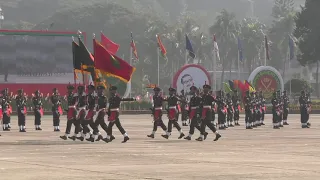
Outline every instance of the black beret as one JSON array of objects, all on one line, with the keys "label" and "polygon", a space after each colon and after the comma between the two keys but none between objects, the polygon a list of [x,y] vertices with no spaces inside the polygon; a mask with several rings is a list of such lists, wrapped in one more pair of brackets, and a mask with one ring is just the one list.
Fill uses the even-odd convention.
[{"label": "black beret", "polygon": [[84,88],[84,86],[80,85],[76,88],[79,90],[83,90]]},{"label": "black beret", "polygon": [[173,92],[177,90],[176,89],[171,87],[170,86],[169,91]]},{"label": "black beret", "polygon": [[203,84],[203,89],[208,88],[206,89],[211,89],[211,86],[207,84],[205,84],[204,86]]},{"label": "black beret", "polygon": [[23,89],[19,89],[18,92],[19,93],[23,92]]},{"label": "black beret", "polygon": [[105,88],[103,85],[99,85],[97,88],[97,89],[102,90],[106,89]]},{"label": "black beret", "polygon": [[117,90],[117,87],[115,86],[111,86],[110,88],[111,92],[113,90]]},{"label": "black beret", "polygon": [[93,90],[95,89],[95,86],[93,85],[88,85],[87,88]]},{"label": "black beret", "polygon": [[153,88],[154,91],[160,91],[162,90],[158,87]]},{"label": "black beret", "polygon": [[37,90],[36,89],[35,94],[40,93],[40,92],[41,91]]},{"label": "black beret", "polygon": [[74,86],[72,85],[68,85],[67,88],[69,90],[73,90],[74,88]]},{"label": "black beret", "polygon": [[197,90],[197,87],[193,86],[192,87],[191,85],[190,90]]}]

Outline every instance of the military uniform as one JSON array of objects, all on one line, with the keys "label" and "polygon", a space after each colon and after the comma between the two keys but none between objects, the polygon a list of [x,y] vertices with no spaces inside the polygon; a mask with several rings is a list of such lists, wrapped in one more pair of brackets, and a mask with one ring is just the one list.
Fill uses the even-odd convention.
[{"label": "military uniform", "polygon": [[289,97],[287,95],[286,91],[282,92],[284,93],[282,97],[283,105],[283,118],[282,116],[283,120],[283,125],[289,125],[287,121],[289,110],[289,102],[290,104]]},{"label": "military uniform", "polygon": [[237,91],[234,91],[234,93],[232,97],[233,104],[234,110],[234,120],[235,126],[240,126],[239,122],[240,116],[240,111],[241,109],[240,104],[240,100],[238,96]]},{"label": "military uniform", "polygon": [[[71,128],[74,123],[76,128],[75,120],[76,116],[76,108],[75,106],[76,102],[76,98],[73,92],[74,88],[75,87],[69,84],[67,87],[68,92],[67,99],[68,109],[66,109],[67,113],[67,122],[65,134],[64,136],[60,136],[61,139],[67,140],[70,134]],[[76,137],[76,134],[73,136]]]},{"label": "military uniform", "polygon": [[157,130],[157,127],[160,126],[166,133],[167,129],[167,128],[163,122],[162,117],[162,110],[164,98],[159,94],[161,90],[159,87],[156,87],[153,89],[155,94],[153,96],[153,107],[151,108],[152,112],[153,120],[153,129],[151,134],[149,135],[147,135],[147,137],[154,138],[154,136]]},{"label": "military uniform", "polygon": [[18,124],[20,132],[26,132],[25,127],[27,110],[26,108],[27,98],[23,95],[23,91],[21,88],[19,91],[18,89],[18,94],[16,98],[17,111],[18,117]]},{"label": "military uniform", "polygon": [[[189,103],[189,111],[188,109],[189,114],[190,122],[191,120],[190,126],[189,135],[184,138],[184,139],[189,140],[191,140],[191,138],[194,133],[195,128],[197,128],[201,134],[201,121],[200,117],[202,112],[201,111],[201,106],[202,100],[200,96],[196,94],[197,89],[195,86],[191,86],[193,87],[190,87],[190,91],[192,94],[192,96]],[[205,140],[208,134],[206,131],[204,134],[204,140]]]},{"label": "military uniform", "polygon": [[211,86],[206,84],[203,87],[202,104],[201,121],[202,121],[201,126],[201,136],[195,140],[199,141],[203,141],[205,133],[206,126],[208,126],[212,132],[216,134],[214,141],[217,141],[221,136],[216,130],[215,126],[211,123],[212,117],[212,105],[215,100],[212,95],[208,93],[211,88]]},{"label": "military uniform", "polygon": [[110,88],[110,92],[111,94],[109,100],[108,115],[108,119],[109,123],[108,127],[107,136],[104,140],[106,142],[110,142],[114,139],[115,139],[112,133],[112,129],[115,124],[119,130],[124,137],[123,143],[127,142],[129,139],[129,138],[126,132],[122,126],[120,122],[119,116],[119,112],[120,106],[121,101],[135,101],[135,99],[133,98],[122,98],[117,94],[116,93],[117,87],[113,86]]},{"label": "military uniform", "polygon": [[301,117],[300,121],[301,119],[301,124],[302,128],[309,128],[309,127],[307,123],[308,123],[308,105],[307,98],[304,91],[303,92],[302,90],[301,95],[299,98],[300,110]]},{"label": "military uniform", "polygon": [[306,97],[307,105],[307,125],[310,126],[312,125],[309,123],[309,119],[311,111],[311,103],[312,105],[311,100],[310,93],[307,93]]},{"label": "military uniform", "polygon": [[218,91],[218,95],[216,99],[217,105],[218,121],[219,130],[220,129],[226,129],[227,127],[225,123],[226,123],[226,105],[225,101],[223,97],[223,91]]},{"label": "military uniform", "polygon": [[283,127],[283,100],[281,95],[281,91],[279,89],[277,92],[277,97],[279,108],[278,106],[279,112],[279,125],[280,123],[279,127]]},{"label": "military uniform", "polygon": [[273,98],[271,100],[272,108],[272,112],[273,118],[272,116],[273,124],[273,128],[275,129],[279,129],[280,127],[280,115],[279,104],[276,94],[276,92],[273,93]]},{"label": "military uniform", "polygon": [[252,129],[251,125],[252,113],[251,101],[252,101],[250,96],[249,91],[246,91],[246,95],[244,99],[245,113],[245,117],[246,129]]},{"label": "military uniform", "polygon": [[75,105],[74,105],[76,108],[76,113],[74,123],[75,127],[75,131],[73,136],[68,138],[74,140],[77,138],[79,139],[79,137],[77,137],[79,133],[80,132],[82,131],[81,123],[84,119],[86,114],[86,94],[84,91],[85,87],[81,85],[76,89],[78,90],[77,93],[74,94]]},{"label": "military uniform", "polygon": [[[108,125],[106,124],[105,119],[107,104],[107,98],[103,93],[104,89],[105,90],[104,86],[98,86],[97,89],[98,93],[97,94],[97,105],[95,114],[94,118],[93,135],[88,139],[86,140],[89,140],[93,142],[94,140],[99,141],[103,139],[103,137],[100,132],[98,127],[101,126],[103,130],[107,133],[108,129]],[[99,138],[95,139],[97,135],[98,137]]]},{"label": "military uniform", "polygon": [[264,122],[265,113],[266,113],[265,99],[261,90],[259,93],[259,98],[261,109],[261,114],[260,123],[261,125],[265,125]]},{"label": "military uniform", "polygon": [[2,112],[3,128],[4,131],[10,131],[11,126],[10,125],[12,111],[11,102],[11,96],[8,95],[8,90],[7,88],[2,91],[1,102]]},{"label": "military uniform", "polygon": [[233,123],[234,109],[233,102],[230,94],[228,92],[226,100],[227,110],[227,125],[230,127],[234,127]]},{"label": "military uniform", "polygon": [[180,106],[181,110],[181,114],[182,126],[188,126],[187,123],[187,111],[186,109],[187,101],[186,97],[184,93],[184,89],[183,91],[182,89],[181,94],[179,98],[181,99],[180,105],[182,106]]},{"label": "military uniform", "polygon": [[61,98],[59,94],[58,93],[56,88],[54,88],[53,91],[53,93],[50,98],[51,100],[52,106],[53,122],[54,131],[57,132],[61,131],[60,130],[60,117],[62,114],[61,102],[60,98]]},{"label": "military uniform", "polygon": [[42,97],[39,90],[37,90],[36,92],[35,90],[35,95],[36,96],[32,97],[32,101],[34,106],[34,113],[35,119],[34,123],[35,127],[35,130],[41,130],[39,131],[43,130],[41,128],[41,118],[43,115],[43,110]]},{"label": "military uniform", "polygon": [[177,110],[178,105],[178,101],[182,101],[174,94],[176,93],[176,89],[170,87],[169,90],[169,92],[170,96],[163,100],[167,101],[168,105],[168,128],[166,134],[161,136],[163,137],[167,139],[168,139],[171,134],[172,130],[172,126],[174,125],[179,132],[180,134],[181,135],[177,138],[179,139],[183,138],[185,136],[179,124],[178,123],[178,108]]},{"label": "military uniform", "polygon": [[260,98],[258,97],[256,92],[254,92],[253,99],[254,117],[254,125],[255,127],[260,126],[261,126],[261,121],[260,123],[261,117],[261,105]]}]

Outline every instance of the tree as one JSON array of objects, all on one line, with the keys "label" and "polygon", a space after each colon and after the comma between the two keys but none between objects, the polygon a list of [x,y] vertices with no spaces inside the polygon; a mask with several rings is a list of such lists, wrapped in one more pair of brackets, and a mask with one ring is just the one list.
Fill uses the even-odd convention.
[{"label": "tree", "polygon": [[220,55],[222,67],[221,83],[221,87],[222,87],[224,80],[224,73],[226,68],[229,64],[231,70],[234,58],[237,57],[237,36],[239,33],[239,24],[236,20],[235,18],[235,14],[231,13],[230,13],[226,10],[224,8],[216,18],[216,21],[213,26],[210,27],[209,32],[212,34],[216,34],[217,39],[219,46]]},{"label": "tree", "polygon": [[294,11],[294,7],[295,3],[294,0],[275,0],[274,5],[272,9],[272,17],[276,19],[283,17],[284,17],[288,14]]},{"label": "tree", "polygon": [[316,78],[316,93],[319,98],[319,71],[320,49],[320,24],[319,20],[314,17],[320,17],[320,10],[319,12],[320,5],[320,1],[314,0],[306,0],[305,6],[301,8],[301,12],[298,12],[295,20],[296,24],[296,28],[294,31],[294,35],[298,41],[298,46],[300,50],[300,54],[298,54],[298,60],[302,66],[307,66],[305,65],[316,63],[317,67]]}]

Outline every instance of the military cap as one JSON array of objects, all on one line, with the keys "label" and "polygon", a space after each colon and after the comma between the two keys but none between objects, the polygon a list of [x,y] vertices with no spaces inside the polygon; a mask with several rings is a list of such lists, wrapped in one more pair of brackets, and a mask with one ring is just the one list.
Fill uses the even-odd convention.
[{"label": "military cap", "polygon": [[283,93],[286,93],[288,91],[284,90]]},{"label": "military cap", "polygon": [[35,94],[40,93],[40,92],[41,91],[37,90],[34,92]]},{"label": "military cap", "polygon": [[4,92],[8,91],[8,88],[6,88],[1,91]]},{"label": "military cap", "polygon": [[193,86],[190,87],[190,90],[197,90],[198,88],[193,85]]},{"label": "military cap", "polygon": [[95,86],[90,84],[90,85],[87,86],[88,89],[95,89]]},{"label": "military cap", "polygon": [[203,89],[208,88],[206,89],[211,89],[211,86],[207,84],[205,84],[204,86],[203,84]]},{"label": "military cap", "polygon": [[16,92],[21,93],[23,92],[23,89],[20,89]]},{"label": "military cap", "polygon": [[74,88],[74,86],[70,84],[67,86],[68,91],[69,90],[73,90]]},{"label": "military cap", "polygon": [[162,90],[158,87],[154,87],[153,90],[156,91],[160,91]]},{"label": "military cap", "polygon": [[100,85],[96,88],[99,90],[104,90],[106,88],[102,85]]},{"label": "military cap", "polygon": [[53,88],[53,91],[56,91],[57,89],[58,88]]},{"label": "military cap", "polygon": [[176,89],[171,87],[170,86],[169,91],[174,92],[176,91]]},{"label": "military cap", "polygon": [[116,90],[117,90],[117,87],[115,86],[111,86],[110,89],[111,91]]},{"label": "military cap", "polygon": [[76,88],[79,90],[83,90],[84,88],[84,86],[80,85]]}]

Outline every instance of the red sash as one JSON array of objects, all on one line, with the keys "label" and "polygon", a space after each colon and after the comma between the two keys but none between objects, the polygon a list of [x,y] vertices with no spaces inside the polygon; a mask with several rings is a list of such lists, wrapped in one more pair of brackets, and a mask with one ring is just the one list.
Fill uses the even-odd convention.
[{"label": "red sash", "polygon": [[27,114],[27,108],[25,106],[22,111],[21,109],[21,113],[25,115]]},{"label": "red sash", "polygon": [[68,110],[67,115],[67,119],[70,120],[74,119],[75,117],[75,107],[69,107]]},{"label": "red sash", "polygon": [[177,109],[172,107],[171,109],[169,106],[169,112],[168,116],[169,120],[176,120]]},{"label": "red sash", "polygon": [[111,122],[116,120],[117,116],[118,118],[119,109],[110,109],[110,114],[108,118],[108,121],[112,121]]},{"label": "red sash", "polygon": [[189,118],[192,120],[196,114],[197,110],[198,109],[191,109],[190,113],[189,114]]},{"label": "red sash", "polygon": [[85,113],[85,109],[81,108],[78,112],[78,113],[76,117],[77,121],[78,120],[84,115],[85,115],[86,111]]},{"label": "red sash", "polygon": [[4,118],[3,117],[2,108],[0,106],[0,119]]},{"label": "red sash", "polygon": [[91,120],[93,118],[94,114],[94,110],[88,110],[85,117],[85,120]]},{"label": "red sash", "polygon": [[39,111],[41,118],[44,114],[43,108],[41,108],[37,111]]},{"label": "red sash", "polygon": [[160,120],[161,118],[162,109],[158,108],[160,109],[155,109],[154,112],[154,120]]},{"label": "red sash", "polygon": [[238,107],[239,113],[241,110],[241,106],[239,104]]},{"label": "red sash", "polygon": [[227,107],[224,107],[223,112],[225,115],[227,111]]},{"label": "red sash", "polygon": [[61,117],[62,114],[63,116],[63,111],[61,107],[61,106],[58,107],[58,111]]},{"label": "red sash", "polygon": [[212,108],[208,106],[209,107],[205,107],[205,105],[202,109],[202,114],[201,119],[205,119],[208,111]]},{"label": "red sash", "polygon": [[101,108],[103,109],[98,110],[93,118],[94,118],[95,121],[97,118],[104,117],[105,115],[105,108]]}]

